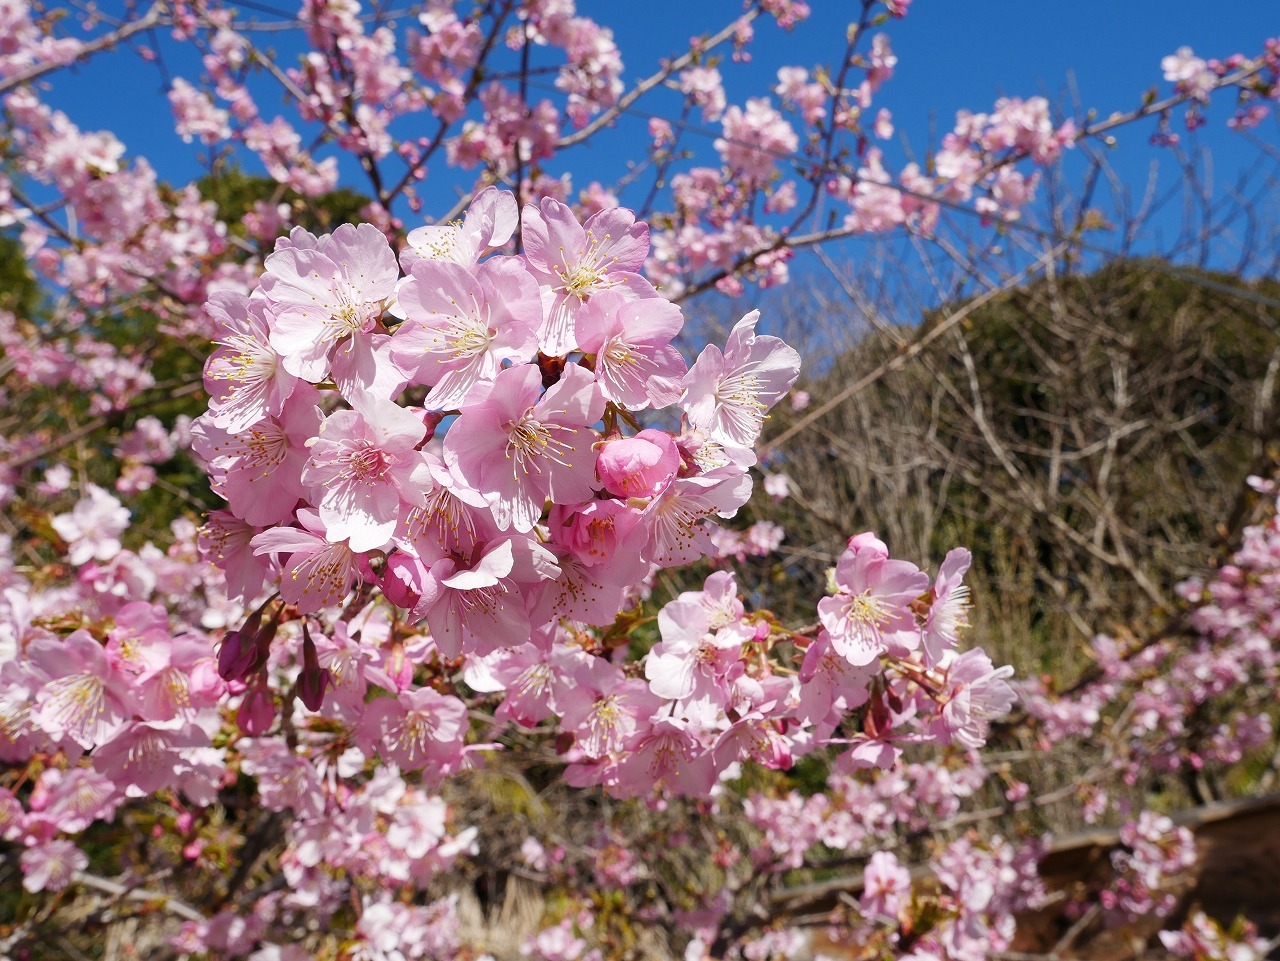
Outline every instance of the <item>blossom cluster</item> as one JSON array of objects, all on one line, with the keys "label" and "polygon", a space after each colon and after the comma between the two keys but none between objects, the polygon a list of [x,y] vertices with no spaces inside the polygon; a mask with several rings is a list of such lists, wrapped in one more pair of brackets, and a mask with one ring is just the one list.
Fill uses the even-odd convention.
[{"label": "blossom cluster", "polygon": [[[130,513],[113,494],[91,485],[70,510],[51,517],[75,577],[67,584],[32,579],[11,562],[14,552],[5,540],[0,575],[0,758],[6,774],[0,788],[0,837],[10,849],[27,893],[58,893],[82,880],[97,831],[114,823],[133,831],[150,801],[163,797],[153,837],[176,840],[175,864],[194,874],[216,873],[230,851],[221,815],[241,778],[251,779],[254,806],[288,819],[288,850],[279,862],[289,890],[262,893],[250,913],[223,909],[174,931],[174,947],[232,958],[310,957],[288,946],[286,926],[338,912],[354,891],[365,899],[353,942],[380,958],[390,938],[404,957],[449,958],[457,945],[458,917],[449,896],[408,908],[385,895],[390,887],[428,889],[441,873],[476,850],[476,828],[460,826],[442,797],[410,782],[395,766],[371,767],[357,747],[273,737],[235,740],[234,715],[225,711],[235,689],[219,677],[215,641],[245,610],[227,599],[222,573],[198,557],[195,525],[178,521],[167,552],[146,543],[137,552],[120,546]],[[360,626],[371,635],[380,630],[376,619]],[[63,496],[52,484],[48,496]]]},{"label": "blossom cluster", "polygon": [[[1184,46],[1162,60],[1161,66],[1165,80],[1175,85],[1176,90],[1190,98],[1185,115],[1186,126],[1190,131],[1205,123],[1203,108],[1210,101],[1212,93],[1230,76],[1242,77],[1235,113],[1227,124],[1234,129],[1245,130],[1258,126],[1271,112],[1271,103],[1280,98],[1280,37],[1266,41],[1262,56],[1253,60],[1237,53],[1222,59],[1214,58],[1204,59],[1196,55],[1190,46]],[[1165,131],[1162,138],[1163,143],[1177,143],[1177,137]]]},{"label": "blossom cluster", "polygon": [[[954,650],[965,621],[967,551],[953,551],[935,582],[868,533],[853,539],[833,573],[833,595],[817,605],[821,626],[814,637],[795,637],[764,615],[747,614],[729,571],[667,602],[657,614],[658,641],[640,662],[628,663],[626,613],[654,573],[716,553],[710,520],[731,517],[750,495],[754,448],[767,412],[796,380],[799,358],[780,339],[756,333],[756,312],[736,324],[723,347],[707,346],[690,366],[671,344],[684,325],[680,308],[660,297],[640,271],[648,249],[647,227],[617,207],[579,222],[570,209],[550,198],[518,212],[512,195],[489,188],[457,224],[413,230],[397,261],[383,234],[368,224],[317,237],[296,229],[267,259],[261,286],[250,296],[218,292],[209,303],[222,335],[206,367],[211,409],[193,425],[195,446],[228,504],[202,531],[205,549],[246,603],[270,587],[278,591],[221,644],[221,678],[246,687],[239,713],[245,731],[264,734],[274,722],[270,653],[281,622],[302,620],[300,671],[292,688],[308,708],[349,726],[364,753],[438,779],[469,763],[465,692],[501,695],[494,719],[531,727],[557,717],[568,782],[627,796],[661,785],[676,793],[702,796],[746,759],[779,769],[824,744],[843,743],[851,765],[890,766],[909,740],[981,746],[989,720],[1009,710],[1012,691],[982,652]],[[333,608],[363,609],[379,597],[396,609],[402,633],[380,638],[327,615]],[[775,650],[804,645],[799,671],[779,672]],[[851,739],[836,735],[849,711],[867,707],[861,733]],[[642,426],[641,417],[679,419],[676,430]],[[521,255],[498,252],[511,241],[519,221]],[[871,698],[886,657],[896,665]],[[369,699],[370,687],[395,695]]]},{"label": "blossom cluster", "polygon": [[1161,945],[1174,956],[1181,959],[1224,958],[1230,961],[1259,961],[1266,956],[1272,945],[1268,940],[1259,936],[1256,927],[1247,921],[1239,920],[1225,929],[1201,911],[1193,911],[1181,930],[1160,932]]},{"label": "blossom cluster", "polygon": [[1194,836],[1187,828],[1175,826],[1169,818],[1144,810],[1137,820],[1126,823],[1120,830],[1120,839],[1124,846],[1111,854],[1112,865],[1117,875],[1115,882],[1099,896],[1101,905],[1114,917],[1121,920],[1168,915],[1177,907],[1177,898],[1169,888],[1175,884],[1179,875],[1196,864],[1196,850]]},{"label": "blossom cluster", "polygon": [[[1208,578],[1192,578],[1177,587],[1190,608],[1186,619],[1193,639],[1172,636],[1130,646],[1107,636],[1094,637],[1090,648],[1098,668],[1096,678],[1065,695],[1056,695],[1039,678],[1018,681],[1023,704],[1040,725],[1041,738],[1048,745],[1079,737],[1099,737],[1103,730],[1115,747],[1107,762],[1132,783],[1153,774],[1213,772],[1234,766],[1271,741],[1274,728],[1267,692],[1280,678],[1280,658],[1273,639],[1280,586],[1277,572],[1280,555],[1280,528],[1276,516],[1272,482],[1254,476],[1249,482],[1268,499],[1270,515],[1264,522],[1244,528],[1240,548]],[[1113,711],[1115,727],[1104,727]]]},{"label": "blossom cluster", "polygon": [[[733,68],[812,13],[802,0],[733,4],[724,30],[689,42],[647,79],[627,82],[614,34],[564,0],[423,4],[408,17],[350,0],[302,0],[296,23],[264,24],[214,0],[82,18],[18,0],[0,4],[0,222],[50,296],[32,310],[0,294],[0,396],[7,410],[0,452],[0,852],[23,885],[20,925],[0,917],[0,954],[62,922],[62,906],[103,895],[97,917],[168,918],[167,941],[182,954],[263,960],[453,958],[488,949],[465,920],[466,886],[496,865],[541,886],[547,908],[520,953],[565,961],[622,954],[618,917],[668,931],[690,956],[792,957],[805,936],[781,917],[762,923],[761,891],[784,891],[797,872],[862,865],[859,890],[828,917],[839,937],[894,954],[969,961],[1012,947],[1013,915],[1037,903],[1036,845],[955,828],[1039,804],[1005,764],[979,752],[1015,698],[1009,670],[968,645],[967,550],[952,550],[932,577],[868,532],[835,547],[829,587],[803,627],[748,606],[733,572],[699,565],[776,552],[784,531],[765,519],[745,531],[719,525],[747,502],[765,418],[796,379],[800,358],[749,314],[690,364],[677,349],[685,317],[672,298],[784,282],[797,248],[847,234],[937,231],[944,205],[1011,222],[1033,201],[1042,169],[1090,133],[1034,97],[962,114],[926,160],[893,170],[894,117],[876,101],[899,65],[887,32],[851,30],[840,65],[781,65],[773,87],[738,100]],[[1131,816],[1119,787],[1232,773],[1272,738],[1278,523],[1268,520],[1215,575],[1184,585],[1192,642],[1094,639],[1099,675],[1064,694],[1061,678],[1022,682],[1033,765],[1068,747],[1104,745],[1102,773],[1075,793],[1088,820],[1126,810],[1116,884],[1094,895],[1113,921],[1169,906],[1168,887],[1194,856],[1190,837],[1150,811]],[[111,131],[84,129],[54,103],[61,67],[114,50],[162,60],[178,137],[266,173],[270,183],[237,223],[197,184],[174,187]],[[1255,127],[1276,95],[1277,42],[1259,56],[1204,60],[1184,49],[1161,65],[1192,126],[1221,86],[1241,93],[1235,128]],[[619,183],[575,188],[561,155],[622,120],[649,93],[665,98]],[[225,505],[205,521],[150,527],[143,495],[189,495],[161,475],[193,445]],[[419,184],[440,166],[474,172],[482,191],[460,221],[404,232],[397,216],[423,207]],[[338,184],[347,159],[369,175],[366,223],[319,234],[297,227]],[[210,409],[194,426],[156,403],[200,386],[164,378],[157,364],[215,334],[204,376]],[[1261,955],[1257,938],[1197,916],[1164,944],[1182,957]],[[485,819],[482,774],[564,801],[572,824],[530,825],[514,803]],[[650,171],[652,231],[618,203]],[[307,49],[292,65],[269,54],[283,26]],[[828,775],[818,790],[784,774],[804,758]],[[867,0],[863,13],[906,16],[910,0]],[[835,201],[830,231],[803,237],[819,205]],[[712,128],[707,150],[693,149],[691,117]],[[161,346],[121,334],[146,320]],[[994,793],[997,803],[966,822],[965,806]],[[786,497],[785,474],[769,474],[766,493]]]},{"label": "blossom cluster", "polygon": [[[199,530],[179,522],[170,550],[124,548],[131,513],[112,492],[89,483],[69,502],[73,478],[51,467],[39,490],[68,508],[48,517],[74,582],[52,591],[8,565],[0,611],[0,750],[22,779],[2,785],[4,840],[15,845],[28,891],[58,892],[87,878],[85,838],[157,796],[170,798],[159,832],[183,839],[175,856],[195,871],[213,870],[227,855],[216,812],[248,777],[256,806],[287,819],[278,864],[288,887],[256,895],[251,913],[224,907],[174,933],[177,948],[228,957],[301,957],[282,933],[322,917],[349,926],[361,957],[449,957],[460,942],[455,899],[433,895],[442,872],[478,855],[476,828],[459,824],[437,792],[504,741],[504,728],[552,730],[569,785],[600,785],[613,796],[720,798],[745,761],[780,770],[817,749],[835,748],[847,782],[823,839],[862,848],[897,818],[920,825],[921,808],[900,804],[859,828],[848,805],[889,785],[900,754],[913,745],[955,745],[965,764],[906,768],[945,817],[984,776],[971,752],[1013,700],[1006,678],[980,650],[956,650],[967,625],[966,550],[953,550],[933,579],[867,533],[849,540],[812,628],[793,632],[766,611],[748,612],[731,571],[720,571],[644,615],[653,574],[726,553],[710,519],[731,515],[750,493],[754,446],[769,409],[795,381],[799,358],[779,339],[757,333],[754,313],[688,365],[672,345],[683,318],[640,274],[647,232],[622,210],[581,222],[554,200],[517,212],[512,196],[488,190],[458,224],[415,231],[397,259],[382,233],[365,224],[318,237],[296,230],[273,253],[253,294],[213,293],[207,308],[221,335],[205,368],[211,409],[180,433],[144,417],[115,444],[123,496],[147,490],[158,466],[190,442],[228,503]],[[626,889],[646,876],[632,849],[605,839],[590,875]],[[535,939],[545,957],[579,941],[590,912]],[[672,918],[697,938],[714,936],[707,918]],[[553,858],[530,836],[529,857],[550,872]],[[398,885],[419,893],[413,906],[386,897]],[[787,828],[795,852],[817,842]],[[856,777],[879,771],[887,778],[864,790]],[[477,706],[493,718],[487,729],[472,720]],[[780,871],[795,855],[758,862]],[[508,251],[519,219],[522,254]]]}]

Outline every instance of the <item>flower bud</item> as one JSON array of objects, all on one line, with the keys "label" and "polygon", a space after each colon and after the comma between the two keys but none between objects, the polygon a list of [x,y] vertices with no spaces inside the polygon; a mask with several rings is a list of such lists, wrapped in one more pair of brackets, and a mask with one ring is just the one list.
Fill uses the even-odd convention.
[{"label": "flower bud", "polygon": [[226,635],[218,654],[218,674],[226,681],[241,681],[266,664],[270,654],[270,645],[278,630],[279,623],[275,616],[265,621],[261,610],[252,616],[239,629]]},{"label": "flower bud", "polygon": [[305,670],[298,676],[297,687],[299,697],[308,710],[315,712],[320,710],[330,679],[330,675],[328,669],[318,668],[314,670]]},{"label": "flower bud", "polygon": [[424,580],[425,568],[417,558],[397,550],[389,556],[385,567],[377,582],[386,598],[394,604],[406,610],[413,610],[421,599],[421,586]]},{"label": "flower bud", "polygon": [[201,702],[214,703],[227,692],[227,685],[221,677],[221,650],[219,656],[219,663],[215,663],[213,658],[205,657],[195,662],[190,671],[189,690],[193,698]]},{"label": "flower bud", "polygon": [[600,451],[597,461],[597,472],[606,489],[617,497],[652,497],[661,492],[676,474],[681,464],[680,454],[673,439],[663,431],[646,429],[632,437],[606,442]]},{"label": "flower bud", "polygon": [[309,711],[318,711],[322,705],[330,680],[329,670],[320,667],[316,648],[304,620],[303,659],[303,668],[297,680],[297,694]]},{"label": "flower bud", "polygon": [[255,639],[243,627],[225,634],[218,654],[217,666],[219,675],[224,681],[243,680],[252,672],[256,661],[257,653]]},{"label": "flower bud", "polygon": [[259,675],[259,679],[246,693],[237,713],[237,725],[249,736],[259,736],[269,730],[275,718],[275,706],[271,693],[266,684],[265,675]]}]

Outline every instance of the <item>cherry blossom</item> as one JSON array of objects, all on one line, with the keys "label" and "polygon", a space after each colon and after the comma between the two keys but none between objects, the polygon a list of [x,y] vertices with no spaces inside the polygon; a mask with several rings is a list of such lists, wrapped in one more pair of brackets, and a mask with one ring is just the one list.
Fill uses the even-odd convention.
[{"label": "cherry blossom", "polygon": [[908,562],[889,559],[887,548],[871,534],[855,537],[841,556],[835,572],[835,582],[839,590],[835,596],[819,601],[819,616],[835,650],[856,666],[865,665],[892,648],[912,650],[919,645],[919,628],[909,610],[910,603],[924,591],[928,583],[927,575]]},{"label": "cherry blossom", "polygon": [[[1068,149],[1099,137],[1096,121],[1058,117],[1047,99],[1011,97],[959,113],[918,161],[904,157],[892,138],[910,124],[880,104],[901,66],[890,32],[856,30],[839,38],[840,65],[765,63],[757,91],[739,69],[812,14],[799,0],[735,7],[719,33],[685,42],[648,79],[626,72],[613,32],[565,0],[476,7],[432,1],[403,21],[353,2],[306,2],[295,23],[263,24],[219,3],[160,5],[112,20],[91,9],[55,17],[21,1],[0,5],[0,65],[7,127],[0,213],[42,286],[41,304],[0,310],[0,394],[12,411],[0,473],[0,677],[0,832],[26,889],[11,936],[43,938],[68,917],[139,918],[181,954],[266,961],[480,957],[454,881],[514,865],[554,909],[525,940],[530,957],[590,959],[616,947],[617,925],[658,931],[689,958],[794,956],[802,935],[754,897],[793,883],[786,875],[865,863],[863,890],[828,919],[840,938],[879,955],[969,961],[1012,949],[1013,917],[1039,902],[1039,840],[1012,845],[997,834],[1040,801],[1027,771],[983,751],[1004,717],[1025,753],[1101,745],[1100,773],[1070,798],[1090,821],[1122,820],[1109,883],[1080,893],[1109,922],[1163,913],[1196,852],[1192,836],[1161,814],[1123,807],[1154,781],[1236,784],[1273,741],[1278,523],[1270,512],[1178,593],[1187,615],[1168,637],[1095,636],[1086,647],[1096,673],[1012,680],[981,648],[964,583],[970,552],[900,557],[871,533],[834,550],[830,589],[783,617],[731,567],[788,577],[782,528],[756,510],[789,493],[784,463],[761,451],[765,496],[752,499],[756,450],[771,410],[799,378],[799,356],[749,313],[690,366],[679,350],[689,298],[703,290],[731,296],[790,282],[805,242],[908,228],[922,244],[948,228],[943,205],[976,215],[976,230],[1013,230]],[[127,54],[160,60],[177,135],[208,154],[210,183],[183,185],[109,130],[82,129],[60,104],[76,61]],[[1280,47],[1272,40],[1258,56],[1203,57],[1184,47],[1158,65],[1190,127],[1203,123],[1223,88],[1238,98],[1229,126],[1255,130],[1276,97]],[[674,111],[648,119],[642,151],[579,181],[566,157],[664,98],[723,134],[700,148]],[[1254,936],[1195,915],[1161,941],[1177,955],[1261,952]],[[237,224],[211,196],[226,162],[270,178]],[[603,815],[560,836],[531,816],[546,799],[586,799]],[[353,173],[366,177],[361,223],[316,228]],[[170,411],[200,386],[169,373],[202,353],[209,410],[193,422]],[[1002,798],[999,828],[957,833],[982,794]],[[195,519],[204,490],[181,490],[194,461],[227,507]],[[485,797],[521,796],[499,828],[471,817]],[[477,196],[431,224],[420,213],[455,189]],[[191,509],[168,525],[149,516],[158,499],[186,495]],[[868,24],[906,16],[908,0],[866,4]],[[702,860],[671,889],[672,860],[691,850]],[[271,57],[261,38],[268,27],[290,36]],[[820,212],[830,231],[797,241]],[[1257,479],[1260,513],[1276,486]]]},{"label": "cherry blossom", "polygon": [[347,541],[351,550],[359,552],[385,547],[398,525],[401,514],[410,506],[422,507],[426,503],[420,488],[429,476],[427,465],[416,449],[425,436],[425,425],[412,413],[370,394],[351,398],[354,411],[337,411],[324,420],[310,448],[310,458],[300,478],[311,492],[319,491],[318,512],[330,541]]},{"label": "cherry blossom", "polygon": [[397,274],[395,257],[382,233],[368,223],[355,227],[346,224],[321,240],[297,227],[266,259],[261,288],[270,306],[272,317],[270,345],[280,353],[284,370],[314,383],[324,377],[326,361],[333,346],[345,338],[372,331],[388,298],[393,294]]},{"label": "cherry blossom", "polygon": [[599,291],[616,290],[631,299],[657,296],[650,285],[638,272],[649,249],[648,225],[636,223],[633,215],[621,208],[600,212],[580,224],[568,207],[551,199],[544,199],[538,207],[530,206],[524,211],[526,259],[535,277],[552,298],[548,316],[539,335],[540,348],[548,354],[561,355],[579,347],[576,320],[583,306]]},{"label": "cherry blossom", "polygon": [[578,365],[567,366],[561,380],[542,395],[540,371],[534,366],[512,367],[499,373],[489,397],[465,411],[445,438],[444,457],[451,470],[486,497],[499,529],[527,532],[533,529],[547,497],[560,502],[576,502],[590,498],[595,476],[592,447],[598,438],[591,427],[603,414],[603,401],[591,375]]},{"label": "cherry blossom", "polygon": [[687,412],[690,424],[705,431],[712,440],[748,448],[754,445],[761,432],[767,411],[786,393],[799,374],[800,359],[794,350],[775,337],[759,336],[754,332],[760,313],[755,310],[741,319],[732,329],[723,351],[713,345],[706,347],[685,378],[685,395],[681,403]]}]

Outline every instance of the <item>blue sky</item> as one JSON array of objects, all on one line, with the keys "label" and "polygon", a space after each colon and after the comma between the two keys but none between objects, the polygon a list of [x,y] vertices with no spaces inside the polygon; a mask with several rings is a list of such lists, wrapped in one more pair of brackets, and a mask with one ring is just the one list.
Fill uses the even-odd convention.
[{"label": "blue sky", "polygon": [[[876,103],[893,111],[900,139],[886,148],[891,168],[930,145],[952,123],[956,109],[986,110],[999,96],[1045,95],[1074,114],[1076,100],[1105,114],[1137,105],[1144,90],[1161,83],[1160,58],[1186,43],[1205,56],[1257,51],[1266,37],[1280,34],[1280,4],[1273,0],[1236,0],[1223,16],[1185,0],[915,0],[908,18],[885,25],[899,60],[897,74],[879,93]],[[164,69],[191,77],[193,58],[165,42],[159,66],[131,56],[107,55],[69,75],[57,75],[47,97],[86,129],[112,128],[134,154],[145,154],[163,178],[179,183],[199,174],[200,145],[186,145],[174,134],[164,90]],[[579,11],[613,28],[627,66],[625,79],[644,77],[691,36],[715,28],[741,6],[736,0],[580,0]],[[792,63],[809,67],[829,61],[839,51],[845,24],[858,13],[854,0],[810,0],[815,16],[789,33],[762,22],[754,47],[754,62],[725,69],[730,102],[768,91],[778,64]],[[571,171],[579,188],[596,178],[608,183],[623,173],[644,120],[632,117],[598,143],[558,158],[551,172]],[[1258,156],[1258,147],[1224,129],[1232,108],[1224,98],[1212,108],[1209,125],[1189,140],[1213,150],[1213,180],[1220,186],[1233,182]],[[1172,171],[1173,156],[1147,146],[1151,122],[1121,132],[1119,145],[1108,153],[1121,179],[1139,189],[1154,162]],[[434,172],[424,196],[443,205],[469,177]],[[693,134],[688,143],[709,159],[711,138]],[[291,64],[298,49],[281,36],[280,62]],[[1279,142],[1275,121],[1266,122],[1258,135],[1270,144]],[[358,169],[344,166],[344,181],[359,189]],[[291,8],[290,0],[260,0],[270,6]],[[251,157],[247,169],[259,173]],[[660,99],[651,108],[662,113]]]}]

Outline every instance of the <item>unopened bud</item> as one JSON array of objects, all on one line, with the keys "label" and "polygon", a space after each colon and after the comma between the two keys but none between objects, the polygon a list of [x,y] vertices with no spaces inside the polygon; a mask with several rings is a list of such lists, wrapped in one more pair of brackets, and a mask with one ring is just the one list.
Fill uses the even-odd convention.
[{"label": "unopened bud", "polygon": [[330,681],[330,672],[326,669],[318,668],[314,670],[304,670],[299,676],[297,683],[297,691],[299,697],[308,710],[315,712],[320,710]]},{"label": "unopened bud", "polygon": [[320,667],[316,648],[304,619],[303,658],[303,667],[297,682],[297,694],[309,711],[315,712],[321,708],[330,680],[329,670]]},{"label": "unopened bud", "polygon": [[226,681],[242,681],[266,664],[270,654],[270,645],[278,630],[278,621],[275,617],[264,619],[261,612],[251,615],[239,629],[224,636],[223,642],[218,654],[218,673]]},{"label": "unopened bud", "polygon": [[267,732],[275,720],[275,705],[270,691],[266,685],[264,675],[260,675],[258,680],[245,694],[237,714],[237,723],[240,729],[251,736],[258,736]]},{"label": "unopened bud", "polygon": [[242,628],[225,634],[218,652],[217,667],[219,676],[225,681],[245,680],[253,670],[256,659],[256,645],[253,638]]},{"label": "unopened bud", "polygon": [[597,458],[597,473],[606,489],[617,497],[652,497],[663,491],[677,473],[681,464],[680,452],[671,436],[662,431],[647,428],[633,437],[608,442],[601,448]]}]

